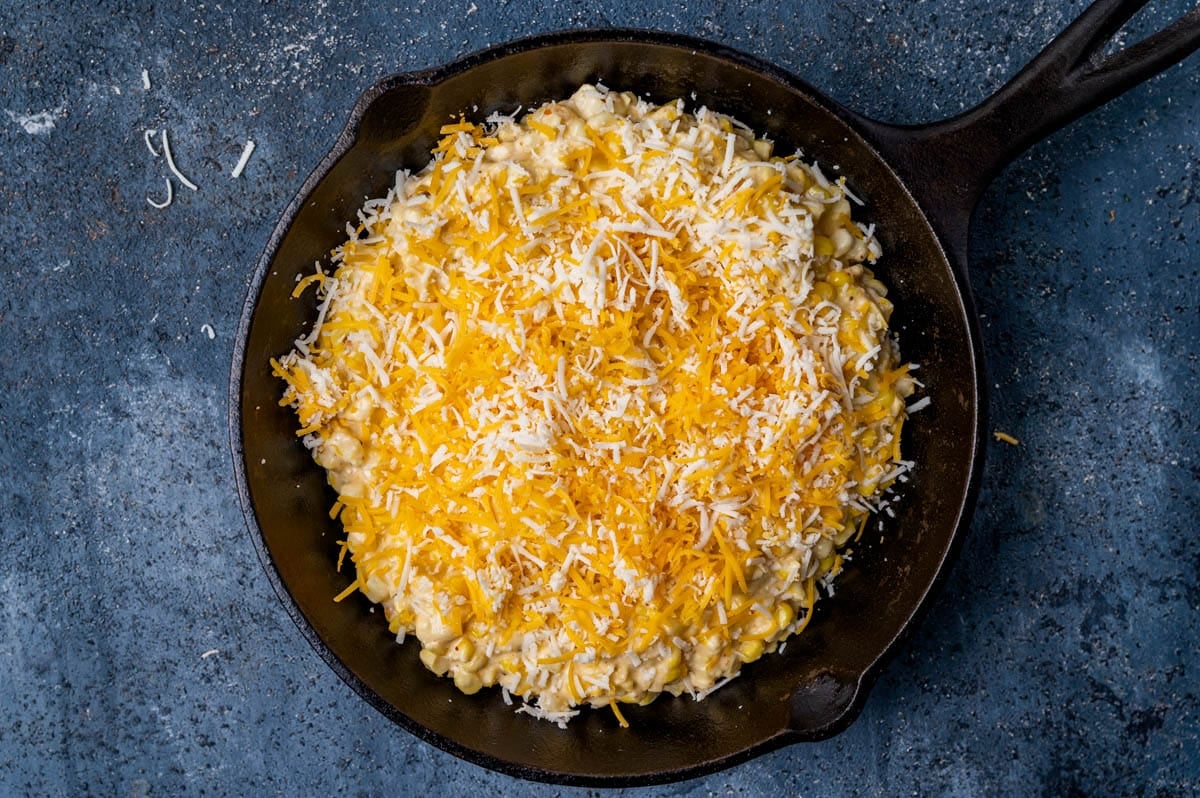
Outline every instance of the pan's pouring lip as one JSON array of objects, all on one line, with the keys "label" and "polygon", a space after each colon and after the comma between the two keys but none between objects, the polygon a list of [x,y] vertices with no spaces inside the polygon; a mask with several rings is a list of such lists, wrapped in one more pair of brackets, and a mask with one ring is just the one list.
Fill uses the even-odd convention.
[{"label": "pan's pouring lip", "polygon": [[[564,30],[517,39],[474,52],[440,66],[385,76],[364,90],[353,107],[342,131],[283,211],[247,281],[246,294],[234,341],[228,396],[229,437],[239,502],[255,549],[273,589],[303,636],[340,678],[383,715],[417,737],[465,760],[512,776],[536,781],[577,786],[634,786],[670,783],[714,773],[794,742],[824,739],[842,731],[856,719],[885,660],[928,608],[932,593],[943,580],[964,536],[978,492],[982,465],[986,413],[982,355],[977,319],[965,277],[935,232],[932,238],[951,265],[967,325],[974,376],[974,415],[972,455],[954,528],[932,578],[898,631],[863,669],[855,675],[843,712],[827,725],[800,733],[788,728],[773,731],[747,747],[687,766],[627,774],[567,771],[515,763],[465,745],[410,718],[353,673],[316,630],[285,583],[259,523],[248,476],[242,407],[250,332],[267,278],[283,243],[301,211],[337,165],[357,144],[360,125],[376,102],[392,90],[405,86],[435,88],[482,65],[536,50],[609,42],[687,51],[754,74],[800,94],[848,127],[859,139],[855,143],[891,170],[888,160],[864,133],[863,118],[834,102],[800,78],[754,56],[702,38],[668,32],[630,28]],[[897,184],[907,193],[904,180],[892,170]],[[909,193],[913,207],[921,207]]]}]

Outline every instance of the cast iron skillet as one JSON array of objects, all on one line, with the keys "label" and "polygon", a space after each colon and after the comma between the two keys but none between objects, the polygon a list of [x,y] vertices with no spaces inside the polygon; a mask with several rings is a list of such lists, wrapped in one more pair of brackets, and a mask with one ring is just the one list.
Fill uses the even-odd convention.
[{"label": "cast iron skillet", "polygon": [[[898,127],[868,120],[837,105],[800,80],[768,64],[703,40],[643,31],[615,30],[554,34],[502,45],[440,68],[385,78],[362,95],[336,144],[284,212],[252,277],[237,339],[230,388],[230,430],[242,506],[268,576],[295,622],[328,664],[375,708],[417,736],[467,760],[520,777],[575,784],[623,785],[667,782],[715,771],[792,742],[824,738],[843,730],[856,716],[884,657],[922,609],[966,529],[981,470],[985,408],[982,352],[965,270],[968,226],[975,202],[1001,166],[1043,136],[1182,59],[1200,45],[1200,7],[1136,46],[1106,56],[1101,49],[1146,0],[1099,0],[998,93],[962,116],[922,127]],[[885,529],[886,543],[861,551],[809,628],[780,655],[765,657],[704,702],[664,697],[648,707],[625,709],[632,727],[619,730],[608,712],[586,711],[565,730],[514,712],[494,689],[469,698],[419,664],[416,644],[395,645],[382,619],[360,595],[336,604],[330,600],[354,578],[332,568],[340,529],[327,517],[334,495],[296,436],[294,415],[278,405],[282,384],[269,373],[268,358],[286,353],[314,318],[313,299],[292,300],[295,277],[326,257],[365,198],[385,194],[397,169],[423,167],[441,124],[464,111],[476,117],[565,97],[580,83],[598,81],[663,102],[681,97],[733,115],[776,140],[782,153],[796,147],[843,174],[866,203],[862,218],[878,223],[885,256],[877,271],[891,290],[903,354],[919,364],[933,404],[906,427],[905,452],[920,464]]]}]

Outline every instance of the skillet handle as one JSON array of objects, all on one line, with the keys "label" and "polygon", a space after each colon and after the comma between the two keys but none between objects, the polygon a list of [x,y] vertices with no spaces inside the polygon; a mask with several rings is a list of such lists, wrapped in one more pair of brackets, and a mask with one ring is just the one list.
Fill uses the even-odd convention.
[{"label": "skillet handle", "polygon": [[929,217],[960,264],[965,263],[968,224],[977,201],[997,173],[1032,144],[1187,57],[1200,46],[1200,4],[1164,28],[1136,44],[1109,54],[1104,50],[1121,27],[1145,5],[1149,0],[1097,0],[1003,87],[979,105],[958,116],[924,126],[898,126],[861,119],[870,139],[890,158],[929,213]]}]

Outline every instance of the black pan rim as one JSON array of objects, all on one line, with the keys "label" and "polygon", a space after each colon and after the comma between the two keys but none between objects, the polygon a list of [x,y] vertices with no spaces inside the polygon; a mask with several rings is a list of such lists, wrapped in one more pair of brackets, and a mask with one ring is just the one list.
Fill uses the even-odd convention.
[{"label": "black pan rim", "polygon": [[[872,151],[890,168],[890,160],[862,132],[861,117],[839,105],[801,79],[761,59],[711,41],[676,33],[628,28],[561,31],[518,39],[465,55],[442,66],[385,76],[366,89],[355,103],[343,130],[281,214],[247,283],[247,292],[236,333],[230,373],[228,422],[235,481],[244,518],[257,555],[278,598],[305,639],[340,678],[377,711],[418,738],[471,763],[518,778],[572,786],[627,787],[673,783],[715,773],[792,743],[825,739],[843,731],[858,716],[874,681],[900,641],[919,623],[961,547],[978,494],[982,471],[986,422],[986,378],[977,317],[963,265],[951,257],[935,233],[957,285],[973,357],[975,422],[970,465],[952,536],[933,577],[899,631],[861,673],[852,704],[836,722],[803,737],[789,731],[778,732],[739,751],[685,768],[617,775],[555,771],[507,762],[463,745],[416,722],[382,698],[351,671],[315,631],[284,582],[269,551],[251,499],[246,470],[241,405],[249,330],[267,277],[279,249],[304,204],[356,142],[358,125],[374,101],[387,91],[402,86],[434,86],[484,63],[536,49],[595,42],[631,43],[687,50],[756,72],[809,98],[853,129],[861,146]],[[910,193],[913,206],[926,213]]]}]

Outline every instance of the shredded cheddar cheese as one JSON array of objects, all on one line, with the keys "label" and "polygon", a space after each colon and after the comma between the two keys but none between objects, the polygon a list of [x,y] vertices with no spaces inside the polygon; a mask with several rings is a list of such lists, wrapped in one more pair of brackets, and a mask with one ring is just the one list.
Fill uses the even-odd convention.
[{"label": "shredded cheddar cheese", "polygon": [[389,196],[368,202],[333,258],[337,271],[300,280],[296,293],[315,283],[320,299],[315,328],[275,365],[308,446],[329,475],[357,576],[352,586],[383,606],[393,634],[419,638],[422,662],[469,694],[491,684],[525,700],[520,710],[563,724],[582,705],[609,706],[623,727],[618,702],[646,703],[662,692],[703,697],[809,622],[822,585],[842,569],[841,549],[910,463],[899,456],[900,431],[913,382],[887,329],[891,306],[867,266],[881,253],[871,230],[852,223],[847,189],[797,158],[778,158],[741,123],[705,109],[687,115],[681,101],[663,106],[586,85],[566,101],[546,104],[523,117],[447,124],[425,170],[400,174]]}]

